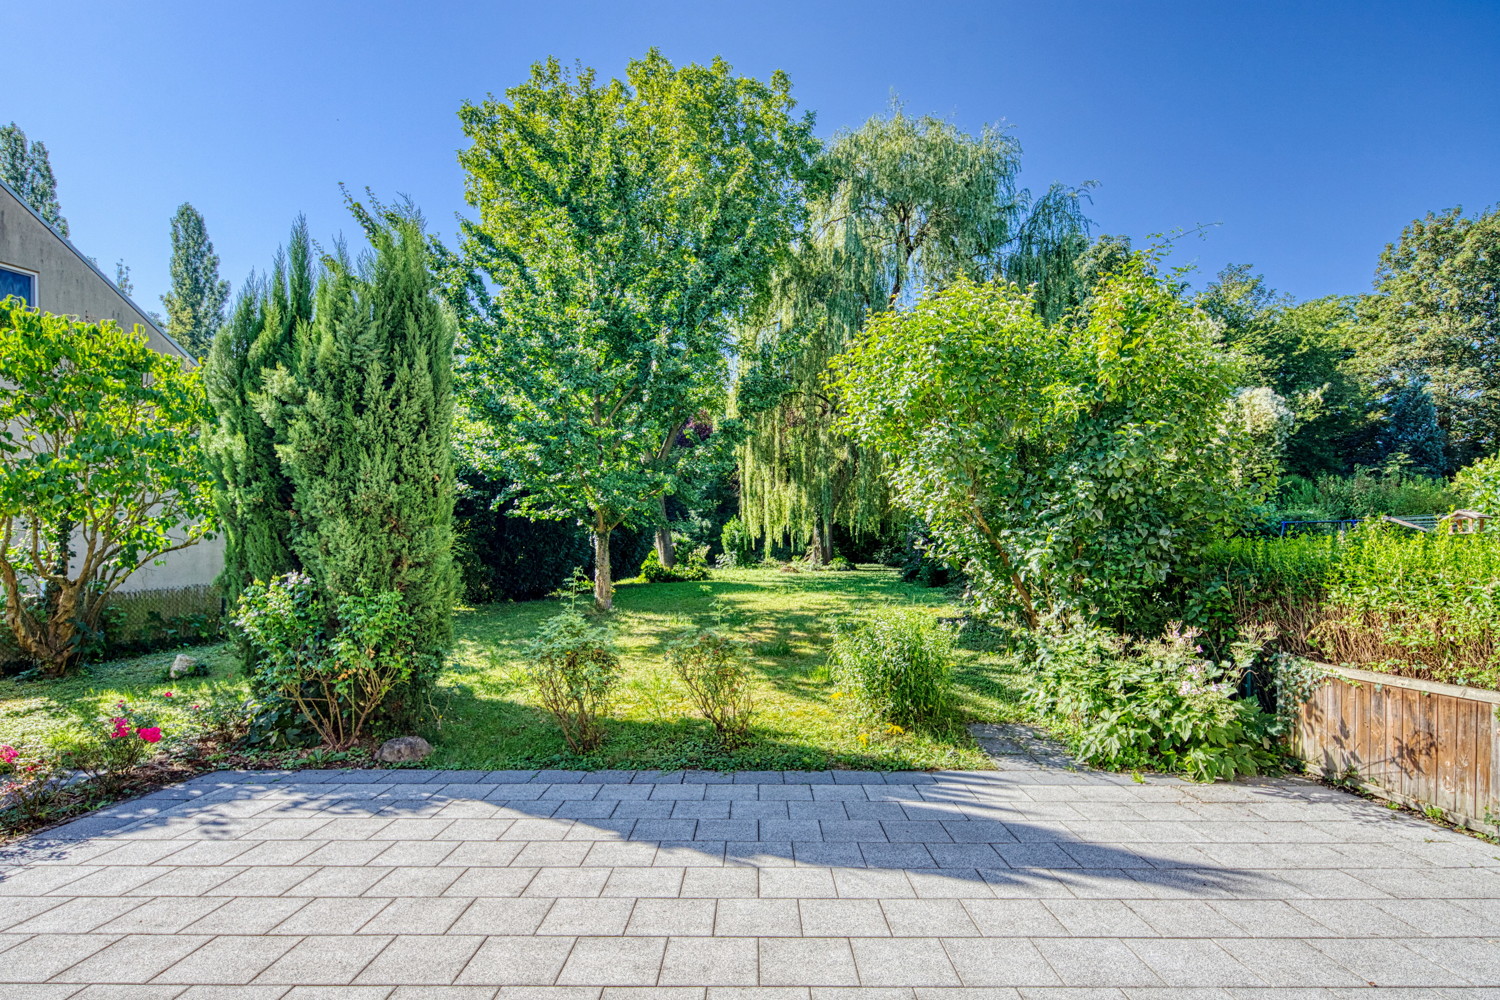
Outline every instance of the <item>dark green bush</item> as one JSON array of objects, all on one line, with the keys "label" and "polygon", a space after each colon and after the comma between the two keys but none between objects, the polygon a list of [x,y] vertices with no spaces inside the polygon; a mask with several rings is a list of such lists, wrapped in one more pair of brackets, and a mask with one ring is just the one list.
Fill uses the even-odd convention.
[{"label": "dark green bush", "polygon": [[868,716],[879,721],[912,727],[930,726],[941,721],[951,709],[953,660],[951,632],[924,609],[891,607],[867,613],[850,628],[839,628],[832,645],[829,661],[834,679],[846,694],[850,695]]},{"label": "dark green bush", "polygon": [[669,582],[702,581],[709,578],[710,573],[706,560],[706,550],[702,548],[680,553],[677,564],[670,569],[663,566],[654,548],[646,554],[641,566],[639,575],[648,582],[656,583]]}]

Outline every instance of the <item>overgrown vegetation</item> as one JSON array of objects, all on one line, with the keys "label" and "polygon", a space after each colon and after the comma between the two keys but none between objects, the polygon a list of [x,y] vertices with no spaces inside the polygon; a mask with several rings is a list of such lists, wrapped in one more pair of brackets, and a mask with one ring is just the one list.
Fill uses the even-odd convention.
[{"label": "overgrown vegetation", "polygon": [[945,720],[951,707],[953,658],[951,633],[923,609],[902,608],[869,612],[856,619],[854,625],[838,628],[830,652],[831,673],[843,694],[851,698],[857,707],[875,721],[912,728],[931,727]]},{"label": "overgrown vegetation", "polygon": [[1375,522],[1344,533],[1271,539],[1236,537],[1212,547],[1187,588],[1183,614],[1222,643],[1263,623],[1270,626],[1281,649],[1327,661],[1428,679],[1500,689],[1500,602],[1494,583],[1500,579],[1500,533],[1419,532]]}]

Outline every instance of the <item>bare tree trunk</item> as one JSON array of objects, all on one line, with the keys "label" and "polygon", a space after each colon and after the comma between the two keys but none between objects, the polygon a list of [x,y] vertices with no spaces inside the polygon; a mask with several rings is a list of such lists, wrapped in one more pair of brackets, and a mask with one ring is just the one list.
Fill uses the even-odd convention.
[{"label": "bare tree trunk", "polygon": [[612,528],[604,525],[602,518],[597,518],[592,534],[595,566],[594,571],[594,593],[597,610],[608,611],[612,609],[613,591],[609,545]]},{"label": "bare tree trunk", "polygon": [[661,525],[656,529],[654,543],[658,558],[664,568],[672,569],[675,565],[675,549],[670,526],[668,522],[665,495],[658,497]]},{"label": "bare tree trunk", "polygon": [[825,563],[832,560],[836,554],[834,550],[831,534],[831,522],[825,519],[822,525],[823,539],[823,548],[825,556]]},{"label": "bare tree trunk", "polygon": [[822,520],[820,516],[815,521],[813,528],[809,554],[812,562],[816,565],[826,565],[828,558],[823,542]]}]

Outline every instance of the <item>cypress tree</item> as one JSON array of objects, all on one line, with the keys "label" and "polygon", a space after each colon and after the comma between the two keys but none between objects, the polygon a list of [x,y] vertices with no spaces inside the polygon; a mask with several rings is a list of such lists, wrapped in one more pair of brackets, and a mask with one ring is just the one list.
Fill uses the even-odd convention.
[{"label": "cypress tree", "polygon": [[456,576],[453,561],[452,347],[457,326],[449,309],[437,298],[420,223],[415,214],[386,214],[377,222],[354,206],[370,236],[375,252],[361,275],[343,260],[333,262],[318,287],[312,323],[299,329],[295,372],[282,377],[275,391],[285,425],[285,445],[277,449],[294,490],[292,547],[303,568],[327,597],[392,590],[401,592],[414,622],[416,647],[423,653],[439,655],[451,645]]},{"label": "cypress tree", "polygon": [[172,256],[171,261],[172,290],[161,299],[167,313],[167,332],[195,357],[202,358],[208,351],[215,332],[224,321],[224,312],[229,293],[229,282],[220,280],[218,270],[219,260],[207,232],[203,217],[190,203],[182,203],[171,221]]},{"label": "cypress tree", "polygon": [[279,256],[268,282],[251,278],[240,295],[232,315],[214,339],[205,368],[205,384],[216,419],[205,439],[205,448],[216,477],[219,522],[226,538],[225,567],[218,581],[222,593],[232,599],[250,583],[301,568],[291,545],[293,488],[277,454],[278,424],[265,418],[276,414],[265,392],[269,375],[296,366],[293,346],[296,332],[312,320],[312,286],[311,245],[304,219],[297,220],[286,252]]},{"label": "cypress tree", "polygon": [[56,183],[46,145],[40,141],[29,143],[23,130],[13,122],[0,128],[0,177],[11,187],[50,225],[65,238],[69,235],[68,223],[61,213],[57,196]]}]

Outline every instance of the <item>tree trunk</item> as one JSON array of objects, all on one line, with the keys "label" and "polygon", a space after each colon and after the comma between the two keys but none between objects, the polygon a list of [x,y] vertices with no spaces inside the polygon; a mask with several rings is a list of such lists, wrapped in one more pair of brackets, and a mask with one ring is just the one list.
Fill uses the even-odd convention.
[{"label": "tree trunk", "polygon": [[824,548],[821,516],[815,520],[811,535],[809,555],[812,562],[816,565],[826,565],[828,557]]},{"label": "tree trunk", "polygon": [[613,587],[612,581],[609,544],[612,527],[603,526],[602,519],[598,519],[592,533],[592,539],[595,565],[594,572],[594,593],[597,611],[608,611],[612,609]]},{"label": "tree trunk", "polygon": [[661,525],[655,530],[655,547],[659,560],[664,568],[672,569],[675,565],[675,548],[672,538],[671,529],[667,519],[665,496],[658,497]]}]

